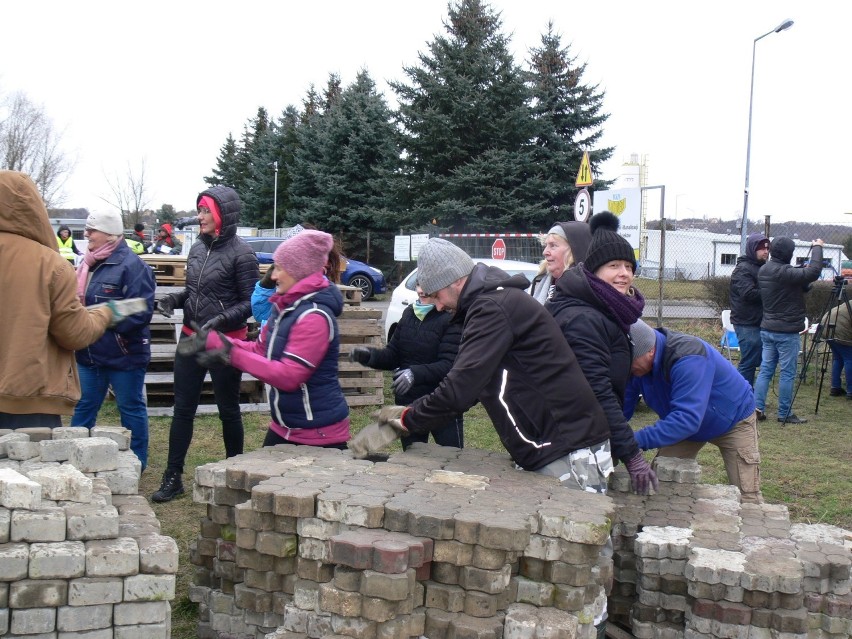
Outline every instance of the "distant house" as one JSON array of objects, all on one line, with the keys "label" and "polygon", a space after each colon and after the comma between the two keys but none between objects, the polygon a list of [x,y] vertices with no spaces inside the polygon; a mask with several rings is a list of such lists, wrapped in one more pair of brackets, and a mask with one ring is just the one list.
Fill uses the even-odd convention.
[{"label": "distant house", "polygon": [[[693,280],[719,276],[730,276],[736,264],[740,248],[740,235],[720,234],[697,230],[670,230],[665,233],[664,279],[680,279]],[[640,250],[641,276],[654,279],[659,278],[661,231],[645,229],[642,233],[642,246]],[[823,248],[824,267],[822,279],[830,279],[840,274],[844,257],[842,245],[826,244]],[[795,245],[793,263],[800,265],[805,264],[810,255],[811,243],[794,239]]]}]

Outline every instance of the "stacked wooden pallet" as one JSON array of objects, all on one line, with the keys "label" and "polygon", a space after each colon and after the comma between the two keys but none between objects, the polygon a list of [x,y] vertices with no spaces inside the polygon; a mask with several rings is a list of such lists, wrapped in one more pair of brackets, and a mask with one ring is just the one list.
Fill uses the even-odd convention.
[{"label": "stacked wooden pallet", "polygon": [[[349,353],[355,345],[366,345],[380,347],[382,343],[381,310],[360,308],[361,292],[357,287],[340,286],[346,305],[338,321],[341,338],[339,373],[341,386],[350,406],[379,405],[383,403],[384,378],[382,373],[349,361]],[[174,399],[174,359],[182,321],[182,314],[178,310],[174,317],[168,319],[155,312],[150,326],[152,338],[152,357],[146,373],[145,385],[149,416],[172,415]],[[241,411],[246,412],[268,412],[264,384],[249,374],[243,373],[241,385]],[[217,409],[213,395],[211,379],[209,373],[205,379],[198,414],[215,413]],[[170,287],[158,287],[157,298],[174,289]]]}]

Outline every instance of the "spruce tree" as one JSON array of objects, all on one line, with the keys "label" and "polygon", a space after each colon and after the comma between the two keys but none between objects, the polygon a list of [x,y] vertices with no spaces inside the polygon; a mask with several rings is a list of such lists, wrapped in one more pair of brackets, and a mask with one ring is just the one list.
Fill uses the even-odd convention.
[{"label": "spruce tree", "polygon": [[403,192],[407,195],[408,218],[403,222],[415,226],[435,219],[440,227],[456,230],[482,230],[507,229],[523,225],[532,208],[543,205],[540,198],[521,197],[520,189],[532,170],[532,120],[528,105],[528,92],[522,72],[515,63],[509,49],[509,38],[501,33],[501,16],[481,0],[461,0],[449,6],[445,35],[438,35],[419,56],[419,65],[403,68],[408,82],[391,82],[399,102],[398,120],[404,134],[405,167]]},{"label": "spruce tree", "polygon": [[[546,195],[546,209],[559,206],[558,220],[569,220],[577,190],[574,185],[584,151],[589,152],[593,170],[611,157],[614,148],[594,148],[603,134],[602,126],[610,116],[603,111],[604,92],[596,85],[583,84],[583,75],[587,65],[577,63],[576,57],[571,55],[569,46],[562,46],[561,36],[555,32],[551,21],[546,32],[541,37],[541,46],[530,50],[530,69],[528,81],[533,100],[532,109],[535,125],[534,165],[538,168],[535,176],[527,182],[526,187]],[[554,214],[548,213],[549,217],[540,220],[539,225],[543,228],[555,221]],[[606,188],[611,182],[596,180],[591,188]]]},{"label": "spruce tree", "polygon": [[221,185],[229,186],[234,188],[237,180],[236,171],[236,159],[238,151],[236,142],[230,132],[222,148],[216,162],[216,167],[212,170],[211,175],[203,178],[206,183],[210,186]]}]

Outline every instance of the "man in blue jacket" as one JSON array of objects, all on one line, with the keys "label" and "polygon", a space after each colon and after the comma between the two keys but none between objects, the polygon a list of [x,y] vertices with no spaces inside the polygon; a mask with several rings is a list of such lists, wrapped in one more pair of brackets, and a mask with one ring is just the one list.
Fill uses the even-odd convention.
[{"label": "man in blue jacket", "polygon": [[665,329],[655,330],[639,319],[631,328],[631,339],[634,344],[632,375],[625,393],[624,412],[626,419],[631,419],[640,395],[659,418],[655,423],[636,432],[634,437],[642,450],[658,449],[658,456],[695,459],[703,446],[708,442],[717,446],[722,454],[729,482],[740,489],[743,502],[761,503],[758,438],[753,391],[750,385],[730,362],[706,342],[696,337]]}]

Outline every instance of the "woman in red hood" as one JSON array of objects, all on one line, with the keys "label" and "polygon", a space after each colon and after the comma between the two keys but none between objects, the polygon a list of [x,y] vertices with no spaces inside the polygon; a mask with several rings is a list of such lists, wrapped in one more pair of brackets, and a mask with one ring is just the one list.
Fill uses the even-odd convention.
[{"label": "woman in red hood", "polygon": [[159,228],[157,241],[149,248],[149,252],[153,253],[168,254],[181,254],[182,247],[182,243],[173,237],[173,229],[170,223],[165,223]]}]

